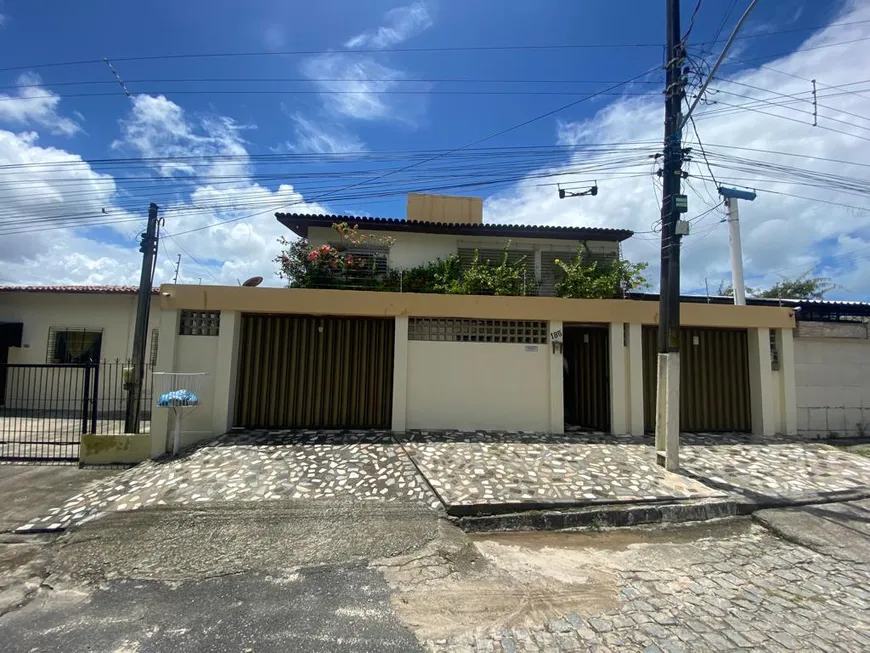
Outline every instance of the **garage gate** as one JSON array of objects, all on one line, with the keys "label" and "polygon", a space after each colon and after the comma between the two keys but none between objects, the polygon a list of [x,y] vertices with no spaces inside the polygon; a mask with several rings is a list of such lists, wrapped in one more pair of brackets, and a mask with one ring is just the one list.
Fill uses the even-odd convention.
[{"label": "garage gate", "polygon": [[237,390],[234,425],[247,428],[387,429],[391,422],[394,344],[394,319],[249,314],[242,317]]},{"label": "garage gate", "polygon": [[[680,429],[684,431],[717,432],[751,432],[751,420],[748,337],[746,330],[694,328],[683,328],[681,332],[680,353],[681,392],[680,397]],[[644,386],[644,418],[646,431],[655,431],[657,360],[657,327],[643,327]]]}]

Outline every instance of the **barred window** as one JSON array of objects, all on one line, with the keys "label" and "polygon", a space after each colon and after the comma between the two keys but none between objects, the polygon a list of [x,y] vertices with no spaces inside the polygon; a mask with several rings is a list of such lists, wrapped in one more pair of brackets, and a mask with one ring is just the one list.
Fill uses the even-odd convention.
[{"label": "barred window", "polygon": [[331,243],[330,246],[341,252],[353,255],[358,261],[365,261],[365,265],[360,270],[361,276],[385,274],[388,270],[388,264],[389,248],[385,246],[371,245],[361,245],[338,243]]},{"label": "barred window", "polygon": [[771,370],[780,370],[780,360],[775,330],[771,328],[769,335],[771,366]]},{"label": "barred window", "polygon": [[546,344],[548,323],[544,321],[464,319],[444,318],[410,318],[409,323],[409,339],[421,341],[478,342],[533,344]]},{"label": "barred window", "polygon": [[183,310],[181,314],[180,327],[179,335],[189,335],[218,336],[220,324],[220,311],[203,311]]},{"label": "barred window", "polygon": [[149,356],[150,364],[153,368],[157,363],[158,348],[159,336],[159,329],[152,329],[151,336],[150,352]]},{"label": "barred window", "polygon": [[50,327],[47,346],[46,362],[57,364],[78,364],[99,362],[101,353],[102,329],[82,328]]}]

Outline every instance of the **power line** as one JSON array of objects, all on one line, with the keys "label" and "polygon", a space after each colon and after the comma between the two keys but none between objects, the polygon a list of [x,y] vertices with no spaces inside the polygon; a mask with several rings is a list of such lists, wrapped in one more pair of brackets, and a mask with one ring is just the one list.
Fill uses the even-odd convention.
[{"label": "power line", "polygon": [[[515,83],[532,84],[616,84],[620,80],[554,79],[462,78],[371,78],[347,77],[339,78],[283,77],[262,78],[252,77],[229,77],[227,78],[144,78],[140,79],[130,78],[126,80],[126,84],[143,83],[223,83],[227,82],[238,83],[334,83],[341,82],[364,83],[391,83],[395,84],[418,83],[438,83],[511,84]],[[95,80],[91,81],[76,81],[46,82],[0,86],[0,90],[13,90],[25,88],[36,88],[96,85],[113,85],[118,82],[110,80]],[[660,84],[660,80],[637,80],[636,84]]]},{"label": "power line", "polygon": [[[129,97],[168,95],[413,95],[484,96],[574,96],[587,95],[586,91],[501,91],[473,90],[411,90],[389,89],[341,90],[269,90],[233,89],[199,90],[192,89],[170,90],[147,89],[130,93]],[[27,101],[36,99],[112,97],[116,98],[125,97],[115,92],[93,92],[89,93],[56,94],[50,93],[41,95],[11,96],[0,97],[0,102]],[[645,96],[650,94],[645,92],[623,92],[615,93],[601,92],[596,95],[625,96]]]},{"label": "power line", "polygon": [[[815,126],[810,123],[793,118],[756,109],[728,103],[717,100],[717,103],[724,105],[773,117],[791,121],[802,125],[811,127],[814,129],[820,129],[849,136],[860,139],[870,141],[870,138],[821,125]],[[702,114],[699,118],[704,116]]]},{"label": "power line", "polygon": [[173,242],[176,246],[196,264],[201,268],[205,270],[212,279],[219,283],[220,281],[211,271],[209,267],[202,263],[186,250],[181,243],[177,240],[175,236],[171,234],[163,228],[163,231]]},{"label": "power line", "polygon": [[[491,51],[566,50],[640,48],[661,48],[661,43],[640,43],[558,44],[524,44],[430,47],[378,48],[351,48],[273,51],[215,52],[109,57],[113,63],[215,58],[332,55],[340,54],[345,55],[383,53],[483,52]],[[779,34],[814,31],[866,23],[870,20],[860,20],[801,28],[767,31],[735,37],[739,40],[761,38]],[[38,69],[97,64],[104,64],[103,58],[46,62],[0,68],[0,72],[5,72],[28,69]],[[714,41],[699,42],[698,45],[711,45],[722,41],[717,38],[721,32],[728,14],[719,30]]]},{"label": "power line", "polygon": [[[482,138],[469,143],[430,157],[391,172],[386,172],[369,179],[346,186],[334,192],[343,192],[419,166],[445,156],[461,151],[528,125],[577,105],[585,101],[593,98],[639,79],[656,70],[659,67],[654,67],[618,84],[608,87],[601,91],[590,94],[583,98],[574,101]],[[273,209],[269,209],[246,216],[233,218],[206,226],[190,230],[183,233],[191,233],[229,222],[245,219],[283,208],[280,206]],[[317,202],[327,199],[335,193],[327,193],[307,200],[309,202]]]}]

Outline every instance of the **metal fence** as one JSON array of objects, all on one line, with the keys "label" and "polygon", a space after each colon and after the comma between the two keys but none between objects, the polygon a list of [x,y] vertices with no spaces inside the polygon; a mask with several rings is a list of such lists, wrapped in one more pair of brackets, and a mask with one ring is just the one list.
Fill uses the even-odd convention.
[{"label": "metal fence", "polygon": [[[0,366],[0,460],[32,460],[50,462],[78,461],[81,434],[118,434],[124,432],[127,392],[125,382],[125,370],[129,368],[129,362],[116,360],[90,364],[5,364]],[[153,379],[151,366],[146,366],[140,408],[140,432],[148,432],[150,428]]]}]

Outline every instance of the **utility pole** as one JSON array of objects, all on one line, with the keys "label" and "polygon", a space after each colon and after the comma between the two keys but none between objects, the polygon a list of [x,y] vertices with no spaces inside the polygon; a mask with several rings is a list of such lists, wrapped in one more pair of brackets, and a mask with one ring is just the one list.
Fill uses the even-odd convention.
[{"label": "utility pole", "polygon": [[158,205],[152,202],[150,206],[146,231],[142,235],[140,250],[143,254],[137,301],[137,310],[135,324],[131,365],[125,371],[125,386],[128,391],[126,408],[125,433],[138,433],[141,392],[144,373],[145,347],[149,317],[155,263],[158,246]]},{"label": "utility pole", "polygon": [[681,68],[685,58],[680,26],[680,0],[666,0],[666,57],[665,122],[662,178],[663,190],[661,217],[662,224],[660,302],[659,314],[656,431],[656,462],[670,471],[678,471],[679,430],[680,360],[680,238],[678,231],[679,214],[685,207],[679,203],[682,176],[681,107],[684,96],[684,79]]},{"label": "utility pole", "polygon": [[179,276],[181,257],[181,256],[180,252],[177,256],[177,258],[174,275],[173,284],[177,284],[178,274]]},{"label": "utility pole", "polygon": [[741,237],[739,222],[738,199],[753,201],[756,197],[756,192],[730,188],[720,187],[719,192],[725,201],[726,211],[726,216],[729,232],[730,258],[732,273],[732,285],[734,305],[746,305]]}]

